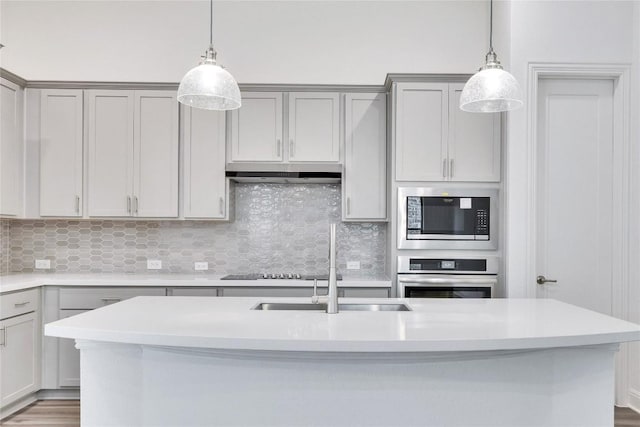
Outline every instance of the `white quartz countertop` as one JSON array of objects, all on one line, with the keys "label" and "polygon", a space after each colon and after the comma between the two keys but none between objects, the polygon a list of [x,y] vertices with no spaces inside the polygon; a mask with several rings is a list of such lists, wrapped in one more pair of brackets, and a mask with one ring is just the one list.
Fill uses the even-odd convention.
[{"label": "white quartz countertop", "polygon": [[76,339],[146,345],[231,350],[315,352],[424,352],[517,350],[606,344],[640,340],[640,326],[553,300],[527,299],[356,299],[341,298],[340,302],[406,302],[413,310],[406,312],[341,312],[332,316],[320,311],[259,311],[250,309],[260,302],[309,302],[306,298],[137,297],[122,302],[47,324],[45,328],[45,335]]},{"label": "white quartz countertop", "polygon": [[[0,293],[22,290],[42,286],[125,286],[148,287],[232,287],[236,286],[253,287],[313,287],[313,280],[275,279],[245,280],[220,280],[223,275],[209,274],[172,274],[168,273],[146,274],[110,274],[89,273],[85,274],[13,274],[0,276]],[[345,275],[338,283],[339,287],[351,288],[368,287],[391,288],[391,281],[385,277],[373,277],[353,275]],[[326,281],[320,280],[318,286],[326,286]]]}]

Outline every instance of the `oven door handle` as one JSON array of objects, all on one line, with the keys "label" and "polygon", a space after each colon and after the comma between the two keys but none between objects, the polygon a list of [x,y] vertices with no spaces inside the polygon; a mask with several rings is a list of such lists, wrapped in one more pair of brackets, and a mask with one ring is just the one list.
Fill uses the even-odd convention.
[{"label": "oven door handle", "polygon": [[421,278],[417,278],[407,279],[399,278],[397,282],[404,283],[427,284],[482,284],[495,285],[498,281],[495,279],[473,278]]}]

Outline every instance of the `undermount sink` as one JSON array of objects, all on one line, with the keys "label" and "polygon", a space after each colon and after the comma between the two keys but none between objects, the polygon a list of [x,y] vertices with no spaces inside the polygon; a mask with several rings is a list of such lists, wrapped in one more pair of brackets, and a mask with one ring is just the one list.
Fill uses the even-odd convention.
[{"label": "undermount sink", "polygon": [[[254,310],[298,311],[326,311],[328,305],[324,304],[300,303],[276,303],[262,302],[251,309]],[[411,308],[407,305],[403,303],[383,303],[375,304],[353,303],[344,303],[338,305],[340,311],[411,311]]]}]

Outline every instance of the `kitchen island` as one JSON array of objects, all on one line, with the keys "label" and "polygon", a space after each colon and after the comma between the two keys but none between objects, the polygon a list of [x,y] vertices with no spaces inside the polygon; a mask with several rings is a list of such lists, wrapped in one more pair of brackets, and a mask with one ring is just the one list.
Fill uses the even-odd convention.
[{"label": "kitchen island", "polygon": [[341,299],[340,303],[406,304],[410,311],[342,311],[332,316],[318,310],[253,310],[263,302],[309,303],[309,299],[157,297],[139,297],[46,325],[45,335],[76,339],[81,355],[82,422],[84,426],[111,425],[213,425],[422,426],[427,425],[490,426],[518,426],[613,425],[614,379],[614,356],[620,342],[640,340],[640,326],[551,300],[485,299],[481,300]]}]

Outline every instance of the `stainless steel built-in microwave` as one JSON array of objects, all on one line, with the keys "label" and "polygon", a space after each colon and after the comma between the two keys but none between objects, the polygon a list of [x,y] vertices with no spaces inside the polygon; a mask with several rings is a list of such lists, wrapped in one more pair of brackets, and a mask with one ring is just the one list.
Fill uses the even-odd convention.
[{"label": "stainless steel built-in microwave", "polygon": [[498,231],[498,189],[457,189],[451,190],[435,187],[404,187],[398,189],[398,249],[463,249],[490,250],[497,249]]}]

